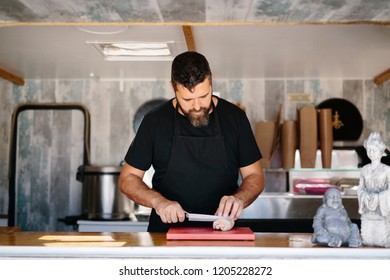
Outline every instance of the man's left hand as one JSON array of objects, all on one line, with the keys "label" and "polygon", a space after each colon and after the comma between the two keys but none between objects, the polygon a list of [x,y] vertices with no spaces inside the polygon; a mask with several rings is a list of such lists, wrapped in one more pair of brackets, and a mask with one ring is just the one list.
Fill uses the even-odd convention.
[{"label": "man's left hand", "polygon": [[242,201],[234,196],[223,196],[220,201],[219,206],[216,212],[216,215],[220,216],[229,217],[234,220],[237,220],[243,211],[244,205]]}]

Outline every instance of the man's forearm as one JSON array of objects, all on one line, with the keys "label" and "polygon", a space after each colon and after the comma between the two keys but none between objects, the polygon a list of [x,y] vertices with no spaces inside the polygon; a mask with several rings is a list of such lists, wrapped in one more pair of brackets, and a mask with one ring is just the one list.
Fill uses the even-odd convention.
[{"label": "man's forearm", "polygon": [[149,188],[143,181],[141,178],[133,174],[127,174],[124,178],[120,178],[119,183],[120,190],[130,199],[136,203],[150,208],[154,208],[156,204],[160,201],[165,199],[161,194],[154,190]]},{"label": "man's forearm", "polygon": [[242,201],[243,203],[244,208],[245,208],[255,201],[259,195],[260,195],[264,188],[264,182],[263,177],[257,174],[252,174],[248,176],[242,181],[242,183],[240,187],[239,187],[234,195],[234,197],[235,197]]},{"label": "man's forearm", "polygon": [[155,209],[156,213],[160,216],[162,222],[166,223],[170,223],[183,222],[185,218],[185,213],[181,206],[178,202],[169,200],[162,195],[158,192],[150,188],[142,181],[141,177],[131,173],[120,176],[119,183],[120,190],[130,199],[139,204],[147,207]]}]

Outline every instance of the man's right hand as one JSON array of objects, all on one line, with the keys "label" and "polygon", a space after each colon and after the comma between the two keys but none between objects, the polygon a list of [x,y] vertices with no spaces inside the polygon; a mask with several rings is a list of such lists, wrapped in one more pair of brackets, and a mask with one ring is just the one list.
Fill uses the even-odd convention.
[{"label": "man's right hand", "polygon": [[157,214],[161,217],[162,222],[167,223],[172,223],[183,222],[185,218],[185,212],[181,206],[178,202],[169,200],[164,197],[158,192],[150,188],[142,181],[145,171],[140,170],[125,163],[123,167],[118,181],[119,187],[122,193],[124,193],[127,197],[140,205],[155,209]]},{"label": "man's right hand", "polygon": [[183,222],[185,219],[185,211],[184,211],[179,203],[175,201],[171,201],[166,199],[161,199],[155,204],[154,208],[156,212],[160,217],[163,223],[172,223]]}]

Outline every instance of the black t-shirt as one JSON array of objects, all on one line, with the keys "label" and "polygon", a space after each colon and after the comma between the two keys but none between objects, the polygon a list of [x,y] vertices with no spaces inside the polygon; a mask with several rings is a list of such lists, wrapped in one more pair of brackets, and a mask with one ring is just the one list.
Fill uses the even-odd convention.
[{"label": "black t-shirt", "polygon": [[[130,165],[136,168],[146,171],[152,164],[155,171],[153,179],[153,184],[159,182],[164,178],[170,156],[174,131],[174,119],[176,111],[172,104],[172,100],[170,100],[146,114],[142,121],[135,137],[129,148],[124,160]],[[228,167],[231,172],[236,173],[238,178],[238,169],[249,165],[262,158],[245,112],[235,105],[228,102],[218,97],[218,102],[215,108],[218,112],[221,129],[224,139]],[[178,114],[182,135],[195,137],[197,136],[201,137],[214,136],[215,113],[211,112],[208,126],[200,128],[193,127],[184,115]]]}]

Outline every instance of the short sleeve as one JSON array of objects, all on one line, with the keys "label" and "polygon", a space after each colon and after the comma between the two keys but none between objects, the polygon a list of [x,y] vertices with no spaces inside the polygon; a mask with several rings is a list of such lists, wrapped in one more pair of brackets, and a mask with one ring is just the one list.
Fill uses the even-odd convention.
[{"label": "short sleeve", "polygon": [[151,165],[153,154],[153,137],[150,120],[146,116],[142,121],[137,132],[135,137],[130,145],[125,158],[125,162],[134,167],[145,171],[149,169]]}]

